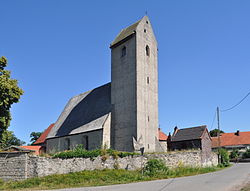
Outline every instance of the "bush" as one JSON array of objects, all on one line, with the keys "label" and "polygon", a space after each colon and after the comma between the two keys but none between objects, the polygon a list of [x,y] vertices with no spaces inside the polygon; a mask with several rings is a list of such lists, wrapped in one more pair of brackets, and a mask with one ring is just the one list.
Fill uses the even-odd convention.
[{"label": "bush", "polygon": [[245,158],[250,158],[250,149],[247,149],[246,152],[243,153],[242,157]]},{"label": "bush", "polygon": [[98,149],[89,151],[84,149],[82,146],[83,145],[79,145],[72,150],[60,152],[53,155],[53,158],[64,158],[62,159],[71,158],[93,158],[101,155],[101,150]]},{"label": "bush", "polygon": [[156,159],[153,159],[149,160],[146,164],[146,165],[143,170],[145,174],[150,176],[154,176],[158,174],[162,174],[167,172],[168,170],[168,166],[167,168],[165,164],[162,160]]},{"label": "bush", "polygon": [[240,154],[238,149],[233,149],[232,153],[231,151],[229,158],[230,156],[230,159],[237,159],[239,157],[239,153]]},{"label": "bush", "polygon": [[65,151],[57,153],[53,155],[53,158],[61,158],[65,159],[70,158],[92,158],[96,157],[101,156],[103,161],[107,160],[108,156],[111,156],[115,158],[116,160],[118,157],[122,158],[127,156],[131,156],[138,155],[137,153],[129,152],[122,152],[110,149],[103,148],[103,149],[90,150],[90,151],[84,149],[82,145],[77,145],[73,150]]},{"label": "bush", "polygon": [[0,185],[3,185],[4,183],[4,182],[0,177]]},{"label": "bush", "polygon": [[225,167],[229,166],[229,154],[227,150],[225,149],[219,149],[219,151],[218,152],[221,159],[220,164],[224,166]]}]

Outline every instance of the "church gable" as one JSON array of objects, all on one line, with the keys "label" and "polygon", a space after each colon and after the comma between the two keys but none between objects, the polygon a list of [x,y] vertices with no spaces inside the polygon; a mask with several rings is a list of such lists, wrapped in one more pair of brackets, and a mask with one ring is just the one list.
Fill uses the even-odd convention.
[{"label": "church gable", "polygon": [[52,138],[59,137],[76,134],[95,130],[102,129],[105,122],[108,116],[111,111],[111,103],[110,98],[111,90],[111,84],[109,83],[92,90],[71,98],[49,134],[47,138]]}]

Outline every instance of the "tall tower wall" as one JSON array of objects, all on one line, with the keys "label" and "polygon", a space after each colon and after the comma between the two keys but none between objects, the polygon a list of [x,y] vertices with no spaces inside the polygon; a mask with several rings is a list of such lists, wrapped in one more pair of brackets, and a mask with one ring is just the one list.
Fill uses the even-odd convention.
[{"label": "tall tower wall", "polygon": [[[136,135],[136,82],[136,40],[135,35],[131,35],[133,36],[125,42],[118,45],[112,49],[111,58],[111,102],[112,106],[111,127],[111,144],[114,149],[124,151],[133,151],[133,142],[132,138],[137,136]],[[122,52],[124,47],[126,48],[126,53],[125,51],[122,56]]]},{"label": "tall tower wall", "polygon": [[137,106],[137,139],[140,139],[140,136],[142,136],[142,141],[146,152],[155,152],[155,143],[158,139],[158,57],[157,42],[154,35],[149,19],[145,16],[141,21],[137,27],[136,34],[136,61],[136,72],[137,94],[136,98]]},{"label": "tall tower wall", "polygon": [[158,137],[158,84],[157,43],[149,20],[147,16],[136,23],[121,31],[111,46],[111,102],[112,106],[111,125],[111,144],[114,149],[125,151],[134,151],[133,138],[135,139],[140,147],[144,147],[145,152],[151,152],[155,151],[155,142]]}]

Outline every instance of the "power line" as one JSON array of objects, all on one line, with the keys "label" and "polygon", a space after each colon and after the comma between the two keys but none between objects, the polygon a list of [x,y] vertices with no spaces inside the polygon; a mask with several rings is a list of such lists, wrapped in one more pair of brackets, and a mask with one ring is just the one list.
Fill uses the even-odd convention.
[{"label": "power line", "polygon": [[224,110],[220,110],[221,112],[225,112],[233,109],[242,103],[250,94],[250,91],[246,96],[241,99],[238,103],[233,106],[229,108]]},{"label": "power line", "polygon": [[211,123],[210,130],[212,130],[215,120],[216,116],[216,110],[213,117],[212,125]]}]

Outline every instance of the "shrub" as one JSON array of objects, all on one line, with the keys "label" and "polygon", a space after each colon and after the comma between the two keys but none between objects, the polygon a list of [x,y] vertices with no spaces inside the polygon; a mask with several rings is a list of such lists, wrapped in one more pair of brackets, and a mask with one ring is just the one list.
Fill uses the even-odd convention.
[{"label": "shrub", "polygon": [[242,157],[245,158],[250,158],[250,149],[247,149],[246,152],[243,153]]},{"label": "shrub", "polygon": [[113,156],[114,159],[116,159],[119,157],[124,158],[122,157],[138,155],[137,153],[129,152],[123,152],[110,149],[103,148],[101,149],[91,150],[89,151],[84,149],[82,145],[77,145],[73,150],[65,151],[57,153],[53,155],[53,158],[64,158],[62,159],[71,158],[92,158],[96,157],[101,156],[103,161],[107,160],[108,156]]},{"label": "shrub", "polygon": [[80,158],[93,158],[101,155],[101,150],[98,149],[94,150],[88,151],[84,149],[83,148],[81,145],[79,145],[72,150],[60,152],[53,155],[53,158],[64,158],[62,159],[71,158],[75,158],[73,157]]},{"label": "shrub", "polygon": [[146,164],[146,165],[143,170],[146,175],[153,176],[167,172],[168,169],[163,161],[158,159],[153,159],[149,160]]},{"label": "shrub", "polygon": [[238,149],[233,149],[232,153],[231,151],[229,158],[230,156],[230,159],[237,159],[239,157],[239,153],[240,154]]},{"label": "shrub", "polygon": [[4,182],[0,177],[0,186],[4,184]]},{"label": "shrub", "polygon": [[221,165],[223,165],[225,167],[229,166],[229,154],[227,150],[225,149],[219,149],[219,151],[218,152],[221,159]]}]

